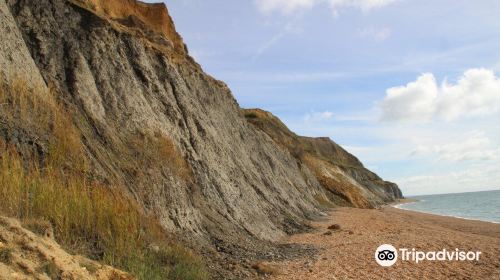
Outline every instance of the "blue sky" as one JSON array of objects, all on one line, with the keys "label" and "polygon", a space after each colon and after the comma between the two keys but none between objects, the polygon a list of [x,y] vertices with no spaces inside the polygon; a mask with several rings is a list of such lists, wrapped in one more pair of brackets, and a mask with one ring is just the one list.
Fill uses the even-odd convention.
[{"label": "blue sky", "polygon": [[370,168],[384,178],[398,183],[406,195],[411,195],[500,189],[500,19],[500,0],[232,0],[171,0],[166,2],[172,16],[192,55],[209,74],[227,83],[241,106],[248,108],[258,107],[270,111],[282,119],[293,131],[305,136],[328,136],[356,155]]}]

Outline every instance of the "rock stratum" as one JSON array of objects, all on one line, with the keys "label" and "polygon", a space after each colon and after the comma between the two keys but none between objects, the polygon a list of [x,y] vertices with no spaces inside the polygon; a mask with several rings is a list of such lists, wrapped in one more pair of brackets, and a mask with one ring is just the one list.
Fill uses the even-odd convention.
[{"label": "rock stratum", "polygon": [[[284,236],[305,229],[308,220],[317,217],[326,209],[340,205],[370,208],[402,198],[401,192],[395,184],[384,181],[368,170],[353,156],[329,139],[300,137],[289,131],[283,123],[269,113],[258,110],[242,111],[226,84],[206,74],[190,56],[164,4],[148,4],[133,0],[0,0],[0,76],[5,84],[22,77],[32,86],[51,90],[57,99],[68,111],[82,143],[90,177],[121,192],[135,201],[143,211],[155,216],[163,228],[201,246],[215,246],[220,254],[258,254],[252,244],[276,241]],[[50,151],[49,136],[16,121],[1,121],[0,138],[17,148],[21,155],[36,154],[42,159]]]}]

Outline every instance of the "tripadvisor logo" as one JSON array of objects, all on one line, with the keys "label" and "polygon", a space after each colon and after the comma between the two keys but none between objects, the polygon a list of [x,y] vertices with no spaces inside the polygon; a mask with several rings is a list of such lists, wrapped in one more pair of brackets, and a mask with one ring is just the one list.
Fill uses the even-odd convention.
[{"label": "tripadvisor logo", "polygon": [[444,249],[440,251],[432,251],[424,252],[413,249],[401,248],[398,250],[391,245],[387,244],[383,244],[376,249],[375,254],[375,259],[378,264],[382,266],[387,267],[394,265],[398,259],[398,251],[401,261],[409,261],[417,263],[424,261],[478,261],[482,252],[476,251],[463,251],[456,249],[451,251]]},{"label": "tripadvisor logo", "polygon": [[398,257],[398,253],[396,249],[392,245],[386,244],[382,244],[384,245],[379,246],[375,252],[375,259],[378,264],[385,267],[391,266],[396,263]]}]

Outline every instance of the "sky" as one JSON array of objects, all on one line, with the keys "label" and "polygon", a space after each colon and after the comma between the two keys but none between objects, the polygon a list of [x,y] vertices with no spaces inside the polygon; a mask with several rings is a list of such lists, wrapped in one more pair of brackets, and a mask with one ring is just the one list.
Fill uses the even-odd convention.
[{"label": "sky", "polygon": [[227,83],[241,106],[247,108],[262,108],[276,115],[298,134],[312,137],[327,136],[355,155],[369,168],[385,179],[396,182],[406,196],[500,189],[500,19],[500,0],[213,0],[165,0],[177,28],[192,55],[210,75]]}]

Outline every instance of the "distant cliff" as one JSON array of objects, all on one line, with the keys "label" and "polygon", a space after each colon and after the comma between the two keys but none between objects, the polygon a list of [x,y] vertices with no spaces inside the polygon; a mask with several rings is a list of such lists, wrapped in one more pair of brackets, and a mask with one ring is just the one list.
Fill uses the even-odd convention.
[{"label": "distant cliff", "polygon": [[312,138],[299,136],[292,132],[277,118],[270,113],[259,109],[243,109],[243,114],[251,124],[268,135],[281,147],[290,152],[295,158],[299,165],[303,165],[310,169],[320,183],[325,189],[330,202],[339,205],[352,206],[362,208],[370,208],[402,198],[402,193],[396,184],[384,181],[374,173],[365,168],[358,159],[328,138]]},{"label": "distant cliff", "polygon": [[[144,213],[154,216],[166,231],[178,234],[191,243],[205,247],[215,245],[218,251],[227,255],[241,254],[256,255],[264,249],[255,245],[277,240],[286,235],[307,228],[308,221],[330,207],[345,205],[369,208],[401,198],[401,193],[396,185],[384,181],[363,167],[357,159],[329,140],[300,137],[291,132],[278,120],[268,113],[258,110],[243,112],[225,84],[207,75],[189,55],[181,37],[177,32],[164,4],[147,4],[131,0],[0,0],[2,19],[0,23],[0,61],[2,81],[8,84],[20,79],[52,93],[55,99],[64,109],[81,145],[86,165],[80,170],[88,180],[96,181],[133,200]],[[0,139],[16,148],[24,159],[37,158],[43,166],[53,154],[51,135],[33,124],[9,117],[0,113]],[[66,159],[62,174],[75,163]]]}]

